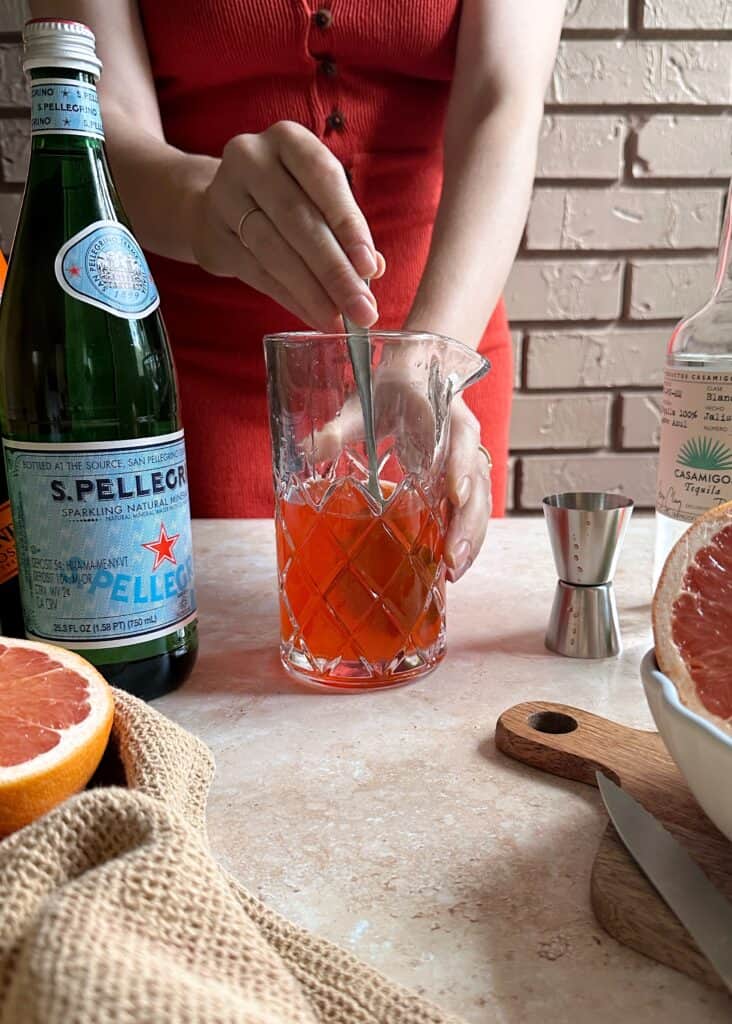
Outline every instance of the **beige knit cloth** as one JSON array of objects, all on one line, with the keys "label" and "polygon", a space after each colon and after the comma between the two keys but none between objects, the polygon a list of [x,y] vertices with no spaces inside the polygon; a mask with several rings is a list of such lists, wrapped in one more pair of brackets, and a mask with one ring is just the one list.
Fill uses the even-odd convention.
[{"label": "beige knit cloth", "polygon": [[0,844],[0,1024],[244,1024],[366,1023],[447,1024],[450,1019],[417,997],[397,987],[338,948],[303,931],[266,908],[219,868],[209,852],[205,829],[205,806],[213,768],[212,755],[198,740],[137,699],[115,691],[116,712],[106,774],[118,772],[120,785],[91,788]]}]

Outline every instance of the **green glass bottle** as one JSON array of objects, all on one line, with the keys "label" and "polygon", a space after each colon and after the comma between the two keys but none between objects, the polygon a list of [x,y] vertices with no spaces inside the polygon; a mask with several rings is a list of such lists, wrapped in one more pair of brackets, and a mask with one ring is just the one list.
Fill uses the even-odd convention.
[{"label": "green glass bottle", "polygon": [[98,666],[110,681],[148,700],[176,687],[190,674],[198,648],[186,463],[174,368],[154,286],[143,253],[129,229],[107,162],[95,85],[101,69],[90,29],[78,23],[39,19],[26,24],[24,66],[31,78],[32,146],[29,172],[0,311],[0,420],[17,547],[26,635],[73,649]]}]

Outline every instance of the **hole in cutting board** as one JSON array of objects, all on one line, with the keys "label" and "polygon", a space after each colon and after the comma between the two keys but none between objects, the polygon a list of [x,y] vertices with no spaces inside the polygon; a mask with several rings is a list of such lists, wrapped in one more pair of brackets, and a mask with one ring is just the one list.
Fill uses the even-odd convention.
[{"label": "hole in cutting board", "polygon": [[564,734],[569,733],[577,729],[578,725],[577,721],[572,717],[563,713],[548,711],[533,713],[528,720],[529,726],[535,730],[543,733],[554,734]]}]

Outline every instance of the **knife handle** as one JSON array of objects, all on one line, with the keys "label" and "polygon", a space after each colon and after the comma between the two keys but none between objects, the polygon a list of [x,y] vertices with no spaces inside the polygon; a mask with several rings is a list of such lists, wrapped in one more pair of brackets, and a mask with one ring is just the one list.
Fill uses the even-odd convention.
[{"label": "knife handle", "polygon": [[495,739],[497,748],[509,756],[528,765],[564,778],[571,779],[596,786],[595,773],[599,770],[621,786],[636,781],[646,761],[650,745],[661,744],[656,733],[624,726],[583,710],[557,703],[536,701],[519,704],[503,712],[497,721]]}]

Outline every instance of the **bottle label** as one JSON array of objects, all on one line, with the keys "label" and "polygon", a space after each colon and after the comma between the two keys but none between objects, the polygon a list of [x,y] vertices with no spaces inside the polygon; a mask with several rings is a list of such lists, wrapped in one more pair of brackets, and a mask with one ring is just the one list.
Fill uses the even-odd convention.
[{"label": "bottle label", "polygon": [[159,296],[140,246],[127,228],[117,221],[103,220],[94,222],[70,238],[57,253],[54,267],[57,280],[63,290],[75,298],[127,320],[144,318],[159,306]]},{"label": "bottle label", "polygon": [[17,575],[18,571],[16,551],[10,504],[8,500],[0,505],[0,586]]},{"label": "bottle label", "polygon": [[679,521],[690,522],[710,508],[732,499],[732,373],[667,369],[664,378],[657,502],[657,511]]},{"label": "bottle label", "polygon": [[31,135],[62,134],[91,137],[103,140],[104,135],[96,87],[91,84],[63,78],[35,79],[31,85]]},{"label": "bottle label", "polygon": [[48,444],[3,440],[10,497],[12,504],[27,635],[81,651],[125,646],[164,637],[195,619],[195,603],[189,504],[183,431],[168,435],[127,441]]}]

